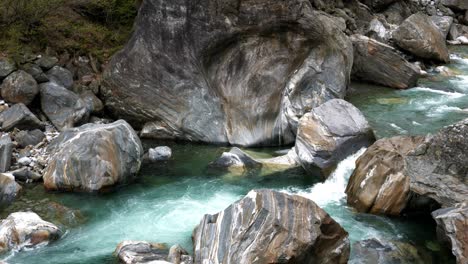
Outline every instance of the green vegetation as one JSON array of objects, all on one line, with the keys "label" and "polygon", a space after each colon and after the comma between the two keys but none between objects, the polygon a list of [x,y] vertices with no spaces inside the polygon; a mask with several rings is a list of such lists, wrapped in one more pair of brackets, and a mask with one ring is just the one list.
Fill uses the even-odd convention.
[{"label": "green vegetation", "polygon": [[91,54],[104,61],[123,46],[130,36],[134,19],[137,13],[135,0],[0,0],[0,49],[0,53],[15,55],[32,52],[41,52],[48,48],[60,53],[67,51],[72,54]]}]

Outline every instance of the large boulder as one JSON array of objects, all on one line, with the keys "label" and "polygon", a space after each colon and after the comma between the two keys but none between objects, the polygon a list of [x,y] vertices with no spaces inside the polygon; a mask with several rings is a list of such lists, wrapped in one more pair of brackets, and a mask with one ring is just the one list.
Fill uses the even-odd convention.
[{"label": "large boulder", "polygon": [[4,131],[10,131],[16,128],[20,130],[44,129],[44,125],[24,104],[20,103],[14,105],[6,110],[2,111],[0,114],[0,119],[1,129]]},{"label": "large boulder", "polygon": [[442,34],[444,38],[447,38],[448,34],[453,23],[453,17],[447,16],[432,16],[430,17],[432,21],[437,27]]},{"label": "large boulder", "polygon": [[244,1],[229,0],[225,1],[208,0],[200,2],[173,0],[150,0],[142,2],[136,22],[133,36],[124,49],[113,57],[105,72],[101,91],[108,109],[117,116],[125,119],[139,127],[147,122],[155,122],[154,127],[163,127],[166,133],[179,139],[217,143],[229,143],[241,146],[290,144],[294,141],[298,118],[312,108],[330,99],[344,97],[350,74],[352,59],[352,45],[343,32],[345,25],[327,14],[314,10],[309,0],[276,1],[272,0]]},{"label": "large boulder", "polygon": [[468,208],[467,204],[461,204],[456,207],[444,208],[433,212],[432,215],[434,219],[437,223],[437,233],[438,237],[441,241],[445,242],[452,248],[452,252],[455,256],[458,264],[468,263]]},{"label": "large boulder", "polygon": [[406,208],[410,194],[410,180],[405,171],[405,159],[406,155],[424,141],[424,137],[395,137],[381,139],[376,142],[370,147],[366,151],[356,162],[356,167],[349,180],[346,190],[348,204],[352,206],[361,212],[379,214],[399,215],[402,210]]},{"label": "large boulder", "polygon": [[49,82],[40,85],[41,101],[41,106],[42,110],[48,118],[54,125],[57,129],[62,130],[73,127],[86,121],[89,116],[89,110],[86,106],[86,104],[79,96],[60,85],[53,82]]},{"label": "large boulder", "polygon": [[91,192],[98,191],[105,191],[116,185],[128,183],[135,179],[140,167],[143,150],[141,143],[135,132],[129,124],[122,119],[113,123],[100,125],[94,124],[89,124],[76,128],[65,130],[48,146],[47,151],[51,156],[43,177],[46,189],[51,190],[62,190]]},{"label": "large boulder", "polygon": [[395,2],[399,1],[397,0],[360,0],[360,2],[362,2],[368,6],[374,9],[375,9],[379,10],[384,8]]},{"label": "large boulder", "polygon": [[371,145],[375,140],[374,134],[363,114],[355,107],[351,104],[341,99],[335,99],[327,102],[316,108],[302,117],[300,121],[295,147],[295,151],[299,161],[306,171],[313,175],[317,175],[326,178],[340,161],[361,148]]},{"label": "large boulder", "polygon": [[43,220],[36,214],[32,212],[18,212],[11,214],[5,219],[0,222],[0,253],[4,253],[11,250],[15,250],[30,249],[41,244],[46,244],[58,239],[62,234],[61,230],[53,224]]},{"label": "large boulder", "polygon": [[13,143],[11,140],[10,135],[6,134],[2,134],[0,138],[0,173],[3,173],[9,170],[11,164],[11,160],[13,151]]},{"label": "large boulder", "polygon": [[244,198],[228,207],[223,211],[214,215],[205,215],[200,224],[193,232],[194,263],[255,263],[259,264],[276,263],[337,263],[347,263],[350,249],[347,232],[326,213],[311,200],[306,198],[270,190],[255,190],[250,192]]},{"label": "large boulder", "polygon": [[6,58],[0,58],[0,82],[10,74],[16,70],[16,67],[14,63],[10,59]]},{"label": "large boulder", "polygon": [[22,103],[26,105],[30,104],[34,99],[39,92],[39,88],[37,83],[35,79],[31,75],[24,71],[20,70],[9,75],[3,82],[1,86],[1,94],[5,101],[12,103]]},{"label": "large boulder", "polygon": [[[10,204],[11,203],[18,197],[22,189],[21,185],[17,184],[14,177],[8,174],[0,173],[0,209],[5,206]],[[1,244],[0,246],[0,253],[1,251]]]},{"label": "large boulder", "polygon": [[421,13],[417,13],[412,15],[403,22],[393,33],[393,38],[396,44],[403,49],[406,50],[420,58],[445,62],[449,62],[449,52],[446,43],[445,38],[439,30],[437,26],[433,23],[430,17]]},{"label": "large boulder", "polygon": [[399,89],[403,89],[415,86],[419,77],[419,71],[410,63],[400,55],[396,51],[393,47],[361,35],[353,35],[351,38],[354,48],[354,62],[352,70],[352,76],[354,79],[367,81],[386,86]]}]

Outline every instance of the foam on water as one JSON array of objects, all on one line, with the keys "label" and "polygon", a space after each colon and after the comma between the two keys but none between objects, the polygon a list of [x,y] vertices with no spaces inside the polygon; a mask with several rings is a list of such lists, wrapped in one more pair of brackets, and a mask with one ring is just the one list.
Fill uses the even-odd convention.
[{"label": "foam on water", "polygon": [[425,87],[416,87],[409,90],[410,91],[420,91],[432,93],[435,93],[447,96],[451,98],[459,98],[464,96],[466,95],[461,93],[455,92],[451,92],[440,90],[433,89]]}]

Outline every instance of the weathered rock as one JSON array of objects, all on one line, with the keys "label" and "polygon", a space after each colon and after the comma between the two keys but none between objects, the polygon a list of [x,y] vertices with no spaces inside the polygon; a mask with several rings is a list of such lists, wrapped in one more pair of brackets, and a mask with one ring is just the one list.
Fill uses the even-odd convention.
[{"label": "weathered rock", "polygon": [[453,23],[451,27],[448,35],[448,39],[452,40],[456,40],[458,38],[462,36],[468,37],[468,26],[460,25],[462,24]]},{"label": "weathered rock", "polygon": [[[15,182],[15,178],[12,176],[7,174],[1,173],[0,174],[0,207],[4,207],[12,202],[18,197],[20,193],[22,188],[19,184]],[[0,253],[1,251],[1,244],[0,246]]]},{"label": "weathered rock", "polygon": [[194,249],[194,263],[200,263],[305,263],[347,263],[350,249],[347,232],[326,213],[311,200],[306,198],[270,190],[254,190],[241,200],[233,204],[220,213],[213,215],[205,215],[200,224],[194,231],[193,235]]},{"label": "weathered rock", "polygon": [[391,37],[391,32],[386,27],[378,18],[374,18],[369,24],[366,34],[366,36],[367,36],[380,42],[387,43],[388,41]]},{"label": "weathered rock", "polygon": [[169,250],[165,244],[153,243],[148,242],[144,241],[122,241],[117,247],[114,252],[114,255],[119,258],[121,262],[126,264],[149,263],[154,263],[151,261],[162,261],[158,263],[170,263],[165,261],[168,258]]},{"label": "weathered rock", "polygon": [[140,140],[130,125],[123,120],[119,120],[111,124],[99,125],[93,124],[89,124],[76,128],[66,130],[59,135],[47,148],[47,152],[52,155],[49,163],[45,170],[43,177],[46,189],[53,190],[86,191],[86,192],[105,191],[116,185],[128,183],[135,179],[140,167],[143,150]]},{"label": "weathered rock", "polygon": [[82,99],[86,106],[88,110],[88,112],[93,113],[100,113],[104,108],[104,106],[102,102],[92,91],[88,90],[80,94],[80,98]]},{"label": "weathered rock", "polygon": [[468,147],[468,119],[444,128],[434,135],[426,137],[425,142],[412,152],[408,154],[405,160],[408,174],[411,180],[411,191],[419,195],[429,197],[445,207],[453,206],[458,203],[462,203],[468,201],[468,155],[465,154]]},{"label": "weathered rock", "polygon": [[1,86],[1,93],[2,97],[6,101],[10,103],[22,103],[26,105],[30,104],[34,99],[39,92],[38,84],[35,79],[31,75],[24,71],[20,70],[9,75],[3,82]]},{"label": "weathered rock", "polygon": [[186,250],[179,245],[175,245],[170,248],[169,253],[167,260],[172,263],[175,264],[191,264],[193,263],[193,259]]},{"label": "weathered rock", "polygon": [[32,212],[19,212],[8,215],[8,217],[0,222],[0,254],[12,250],[20,250],[26,248],[30,249],[41,244],[46,244],[58,239],[62,233],[58,227],[51,223],[44,221],[36,214]]},{"label": "weathered rock", "polygon": [[171,139],[171,140],[182,137],[180,133],[175,132],[173,133],[170,128],[163,124],[163,123],[155,121],[156,122],[149,122],[145,123],[141,131],[140,132],[140,136],[141,138],[154,139]]},{"label": "weathered rock", "polygon": [[369,240],[360,241],[353,244],[352,257],[349,263],[352,264],[394,264],[398,263],[427,264],[433,263],[430,254],[410,244],[397,241],[382,241],[375,239],[367,239]]},{"label": "weathered rock", "polygon": [[85,103],[80,97],[62,86],[52,82],[48,82],[40,85],[41,101],[41,106],[42,110],[57,129],[62,130],[73,127],[78,124],[85,122],[89,116],[89,113]]},{"label": "weathered rock", "polygon": [[14,63],[10,59],[6,58],[0,58],[0,82],[10,74],[16,70],[16,67]]},{"label": "weathered rock", "polygon": [[444,241],[452,248],[452,252],[455,256],[458,264],[468,263],[468,208],[467,204],[463,204],[456,207],[446,208],[437,210],[432,213],[433,218],[437,223],[437,234],[440,240]]},{"label": "weathered rock", "polygon": [[449,62],[449,54],[444,37],[437,27],[428,16],[419,13],[411,16],[402,23],[393,33],[393,38],[397,45],[402,48],[421,58],[445,62]]},{"label": "weathered rock", "polygon": [[29,63],[22,66],[22,69],[33,77],[38,83],[42,83],[50,81],[49,80],[49,79],[45,73],[43,71],[38,65],[31,63]]},{"label": "weathered rock", "polygon": [[44,55],[46,56],[42,56],[34,62],[45,71],[47,71],[54,67],[59,61],[56,57],[50,56]]},{"label": "weathered rock", "polygon": [[21,168],[16,170],[11,172],[11,173],[15,178],[15,180],[20,181],[27,182],[31,182],[38,181],[42,179],[42,175],[39,174],[33,171],[28,167],[23,167]]},{"label": "weathered rock", "polygon": [[225,171],[237,174],[242,174],[252,169],[257,169],[261,168],[262,164],[238,148],[234,146],[229,152],[225,152],[216,160],[212,162],[208,165],[210,169],[226,170]]},{"label": "weathered rock", "polygon": [[172,151],[169,147],[165,146],[159,146],[161,147],[151,148],[149,150],[149,159],[152,161],[163,161],[168,160],[170,159],[172,155]]},{"label": "weathered rock", "polygon": [[343,32],[343,24],[335,19],[314,9],[308,0],[275,1],[269,0],[239,2],[234,0],[222,1],[209,0],[202,2],[185,1],[151,0],[142,3],[133,36],[125,48],[113,57],[105,73],[101,92],[110,111],[136,125],[140,126],[147,122],[154,122],[179,139],[249,146],[258,145],[275,145],[293,143],[298,118],[314,107],[330,99],[344,97],[352,64],[352,46]]},{"label": "weathered rock", "polygon": [[14,139],[18,144],[19,146],[24,148],[25,147],[30,145],[34,146],[41,142],[45,137],[45,135],[41,130],[37,129],[33,129],[35,130],[28,131],[22,130],[15,134]]},{"label": "weathered rock", "polygon": [[327,102],[316,108],[301,118],[296,141],[295,149],[299,162],[305,170],[311,174],[327,178],[333,169],[340,161],[361,148],[366,147],[373,143],[375,139],[373,132],[363,114],[355,107],[351,104],[343,100],[335,99]]},{"label": "weathered rock", "polygon": [[374,9],[381,10],[381,9],[386,7],[395,2],[397,2],[397,0],[361,0],[361,2],[362,2],[368,6]]},{"label": "weathered rock", "polygon": [[468,2],[465,0],[440,0],[441,4],[450,8],[456,9],[459,10],[468,10]]},{"label": "weathered rock", "polygon": [[73,86],[73,74],[68,70],[59,66],[54,66],[53,68],[48,71],[47,72],[47,76],[51,82],[53,82],[70,90]]},{"label": "weathered rock", "polygon": [[394,137],[392,138],[380,139],[371,146],[366,151],[356,162],[356,168],[350,178],[346,190],[348,204],[352,206],[361,212],[379,214],[399,215],[402,210],[406,208],[410,195],[410,180],[405,171],[405,156],[424,141],[424,137]]},{"label": "weathered rock", "polygon": [[13,143],[11,140],[10,136],[7,134],[2,134],[0,138],[0,173],[2,173],[8,171],[10,167],[13,149]]},{"label": "weathered rock", "polygon": [[354,48],[354,62],[352,70],[352,76],[354,79],[367,81],[386,86],[399,89],[403,89],[415,86],[419,77],[419,73],[415,67],[396,52],[396,50],[392,47],[361,35],[353,35],[351,38]]},{"label": "weathered rock", "polygon": [[391,24],[398,25],[399,25],[406,19],[413,14],[413,12],[410,6],[410,1],[397,1],[392,4],[384,11],[382,13],[385,17],[387,22]]},{"label": "weathered rock", "polygon": [[453,17],[447,16],[432,16],[430,17],[432,21],[437,27],[442,34],[445,40],[447,38],[448,34],[453,23]]},{"label": "weathered rock", "polygon": [[25,105],[21,103],[16,104],[0,113],[0,121],[1,127],[3,131],[9,131],[15,128],[21,130],[44,129],[44,125]]}]

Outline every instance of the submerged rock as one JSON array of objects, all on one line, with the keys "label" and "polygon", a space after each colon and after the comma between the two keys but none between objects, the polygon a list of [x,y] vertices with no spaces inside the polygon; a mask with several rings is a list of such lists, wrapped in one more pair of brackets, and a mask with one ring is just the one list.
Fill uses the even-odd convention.
[{"label": "submerged rock", "polygon": [[419,71],[410,63],[397,53],[393,47],[387,45],[361,35],[353,35],[351,38],[354,48],[354,62],[352,72],[352,77],[359,80],[362,80],[398,89],[403,89],[415,86],[419,77]]},{"label": "submerged rock", "polygon": [[0,173],[3,173],[9,170],[11,165],[11,161],[13,150],[13,143],[11,140],[10,136],[7,134],[2,134],[0,138]]},{"label": "submerged rock", "polygon": [[58,239],[62,234],[61,230],[53,224],[43,220],[36,214],[32,212],[19,212],[11,214],[5,219],[0,222],[0,254],[12,250],[21,250],[25,248],[29,249],[42,244],[48,244],[48,243]]},{"label": "submerged rock", "polygon": [[405,158],[408,153],[414,149],[424,141],[424,137],[394,137],[386,139],[380,139],[371,146],[365,152],[356,162],[356,168],[350,178],[346,190],[348,204],[352,206],[361,212],[379,214],[399,215],[402,210],[406,208],[410,193],[410,180],[405,171]]},{"label": "submerged rock", "polygon": [[433,218],[437,223],[437,234],[440,240],[447,243],[452,249],[452,253],[455,255],[458,264],[468,263],[468,208],[467,204],[461,204],[456,207],[446,208],[437,210],[432,213]]},{"label": "submerged rock", "polygon": [[170,135],[179,139],[246,146],[288,144],[293,142],[298,118],[314,107],[330,99],[344,97],[350,74],[352,59],[352,45],[343,32],[344,25],[326,14],[313,9],[309,0],[276,1],[270,0],[238,2],[234,0],[220,1],[211,0],[200,2],[187,1],[149,0],[142,3],[133,36],[124,49],[113,57],[105,73],[101,91],[105,98],[105,104],[112,113],[138,126],[148,122],[157,122],[157,127],[164,128],[164,137]]},{"label": "submerged rock", "polygon": [[[18,197],[22,189],[21,185],[15,182],[15,178],[12,176],[7,174],[1,173],[0,174],[0,207],[3,207],[10,204],[11,203]],[[0,247],[1,249],[1,244]]]},{"label": "submerged rock", "polygon": [[205,215],[200,224],[194,231],[193,235],[194,251],[194,263],[255,263],[259,264],[276,263],[337,263],[347,263],[350,249],[347,232],[326,213],[311,200],[306,198],[270,190],[254,190],[241,200],[233,204],[220,213],[213,215]]},{"label": "submerged rock", "polygon": [[114,252],[114,255],[119,258],[120,262],[127,264],[148,263],[162,263],[160,264],[171,263],[166,261],[169,253],[169,250],[165,244],[153,243],[148,242],[144,241],[122,241],[117,247]]},{"label": "submerged rock", "polygon": [[421,58],[445,62],[449,62],[449,54],[444,37],[437,27],[428,16],[420,13],[414,14],[404,21],[393,33],[393,38],[397,45],[402,48]]},{"label": "submerged rock", "polygon": [[159,146],[161,147],[151,148],[150,148],[148,153],[149,155],[149,159],[152,161],[165,161],[170,159],[172,155],[172,151],[169,147],[165,146]]},{"label": "submerged rock", "polygon": [[26,105],[30,104],[34,99],[39,92],[38,85],[36,81],[31,75],[24,71],[20,70],[9,75],[3,82],[1,86],[1,95],[7,102],[12,103],[22,103]]},{"label": "submerged rock", "polygon": [[65,130],[48,146],[47,151],[51,156],[43,176],[46,189],[51,190],[84,191],[87,192],[104,191],[116,185],[128,183],[135,179],[140,167],[143,150],[140,140],[130,125],[122,120],[113,123],[100,125],[94,124],[89,124],[76,128]]},{"label": "submerged rock", "polygon": [[16,128],[21,130],[44,129],[44,125],[25,105],[21,103],[14,105],[6,110],[0,113],[0,119],[1,127],[3,131],[10,131]]},{"label": "submerged rock", "polygon": [[299,162],[305,170],[311,174],[327,178],[334,168],[340,161],[361,148],[366,147],[373,143],[375,139],[373,132],[363,114],[355,107],[351,104],[343,100],[335,99],[327,102],[308,113],[301,118],[297,135],[295,149]]},{"label": "submerged rock", "polygon": [[89,112],[84,101],[76,94],[57,84],[52,82],[48,82],[40,85],[41,101],[41,108],[48,118],[54,125],[57,129],[62,130],[74,127],[75,125],[86,121],[89,116]]}]

